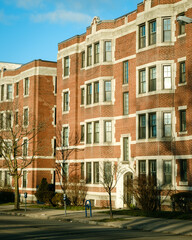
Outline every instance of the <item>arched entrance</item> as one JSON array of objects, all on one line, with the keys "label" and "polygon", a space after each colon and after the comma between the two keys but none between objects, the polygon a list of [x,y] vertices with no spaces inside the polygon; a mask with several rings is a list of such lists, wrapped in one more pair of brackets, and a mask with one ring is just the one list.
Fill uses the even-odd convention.
[{"label": "arched entrance", "polygon": [[129,192],[128,190],[129,184],[132,184],[130,180],[134,179],[133,178],[133,174],[130,172],[129,172],[125,174],[124,177],[124,207],[129,207],[132,202],[133,204],[133,197]]}]

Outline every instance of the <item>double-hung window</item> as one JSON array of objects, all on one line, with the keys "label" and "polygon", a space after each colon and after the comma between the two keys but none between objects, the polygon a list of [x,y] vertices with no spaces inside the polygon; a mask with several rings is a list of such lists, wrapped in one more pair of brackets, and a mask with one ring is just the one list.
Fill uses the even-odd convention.
[{"label": "double-hung window", "polygon": [[25,127],[28,126],[28,118],[29,120],[28,113],[28,108],[25,108],[24,111],[24,119],[23,124]]},{"label": "double-hung window", "polygon": [[27,171],[23,171],[23,188],[26,188],[27,186]]},{"label": "double-hung window", "polygon": [[7,112],[6,115],[6,129],[10,129],[12,124],[11,121],[12,121],[12,117],[10,112]]},{"label": "double-hung window", "polygon": [[113,177],[112,170],[112,166],[111,162],[104,162],[104,173],[103,174],[104,178],[104,182],[109,185],[110,184],[112,183],[113,179],[114,175]]},{"label": "double-hung window", "polygon": [[180,83],[185,83],[186,81],[186,75],[185,62],[181,62],[180,65]]},{"label": "double-hung window", "polygon": [[180,110],[180,130],[181,132],[185,132],[186,130],[186,110]]},{"label": "double-hung window", "polygon": [[28,140],[26,139],[24,139],[23,144],[23,156],[25,156],[25,158],[28,154]]},{"label": "double-hung window", "polygon": [[63,110],[64,112],[69,111],[69,93],[68,92],[64,92],[63,95]]},{"label": "double-hung window", "polygon": [[163,66],[163,81],[164,89],[171,89],[171,84],[172,86],[171,81],[171,67],[170,65],[167,65]]},{"label": "double-hung window", "polygon": [[94,85],[94,103],[98,103],[99,101],[99,82],[95,82]]},{"label": "double-hung window", "polygon": [[81,142],[84,142],[85,128],[85,126],[83,125],[81,125]]},{"label": "double-hung window", "polygon": [[81,166],[81,180],[84,180],[85,176],[84,175],[84,163],[82,161]]},{"label": "double-hung window", "polygon": [[142,139],[146,138],[146,115],[144,114],[140,115],[139,116],[139,138]]},{"label": "double-hung window", "polygon": [[88,84],[87,87],[87,105],[91,104],[92,102],[92,84]]},{"label": "double-hung window", "polygon": [[105,41],[104,44],[104,61],[106,62],[110,62],[112,59],[112,54],[111,41]]},{"label": "double-hung window", "polygon": [[95,64],[99,63],[99,50],[100,52],[99,45],[100,47],[99,43],[100,42],[94,44],[94,62]]},{"label": "double-hung window", "polygon": [[163,19],[163,42],[170,42],[171,40],[171,18],[167,18]]},{"label": "double-hung window", "polygon": [[105,81],[104,84],[104,101],[108,102],[111,101],[111,81]]},{"label": "double-hung window", "polygon": [[12,98],[12,84],[7,84],[7,100],[11,100]]},{"label": "double-hung window", "polygon": [[182,182],[186,182],[188,180],[187,177],[187,160],[186,159],[182,159],[181,161],[180,159],[180,179]]},{"label": "double-hung window", "polygon": [[157,44],[156,43],[156,20],[152,20],[154,21],[149,22],[149,45]]},{"label": "double-hung window", "polygon": [[66,147],[69,145],[69,132],[68,127],[63,127],[63,146]]},{"label": "double-hung window", "polygon": [[163,133],[164,137],[171,137],[172,133],[172,129],[171,118],[171,113],[164,113],[163,116]]},{"label": "double-hung window", "polygon": [[64,58],[64,77],[70,76],[69,75],[69,56],[68,56]]},{"label": "double-hung window", "polygon": [[124,92],[123,95],[123,113],[124,115],[128,115],[129,111],[129,93],[128,92]]},{"label": "double-hung window", "polygon": [[149,70],[149,91],[155,91],[156,89],[156,67],[151,67]]},{"label": "double-hung window", "polygon": [[87,162],[86,165],[86,183],[88,184],[92,182],[92,179],[91,174],[92,176],[91,162]]},{"label": "double-hung window", "polygon": [[146,45],[146,35],[145,28],[145,24],[144,24],[140,26],[139,27],[139,48],[144,48]]},{"label": "double-hung window", "polygon": [[146,70],[144,69],[142,70],[140,70],[139,73],[139,93],[142,94],[142,93],[146,93]]},{"label": "double-hung window", "polygon": [[81,105],[84,105],[85,97],[85,89],[83,88],[81,88]]},{"label": "double-hung window", "polygon": [[146,161],[144,160],[140,160],[139,163],[139,177],[146,177]]},{"label": "double-hung window", "polygon": [[129,138],[127,137],[123,137],[123,161],[129,161]]},{"label": "double-hung window", "polygon": [[166,161],[164,161],[163,164],[163,168],[164,182],[165,186],[167,184],[171,184],[172,182],[172,165],[170,160]]},{"label": "double-hung window", "polygon": [[87,66],[91,66],[92,64],[92,45],[91,45],[87,47]]},{"label": "double-hung window", "polygon": [[150,113],[149,116],[149,137],[151,138],[155,138],[157,134],[156,131],[156,113]]},{"label": "double-hung window", "polygon": [[25,78],[24,81],[24,93],[25,97],[27,95],[29,95],[29,78]]},{"label": "double-hung window", "polygon": [[112,140],[112,122],[110,121],[105,121],[104,124],[104,141],[107,142],[111,142]]},{"label": "double-hung window", "polygon": [[[185,22],[184,24],[181,20],[179,23],[179,35],[185,34]],[[184,16],[184,13],[180,13],[182,14],[179,14],[179,16]]]},{"label": "double-hung window", "polygon": [[81,67],[84,68],[85,66],[85,52],[84,50],[81,54]]},{"label": "double-hung window", "polygon": [[99,143],[99,122],[94,122],[94,143]]},{"label": "double-hung window", "polygon": [[87,143],[90,144],[92,143],[92,123],[87,123]]},{"label": "double-hung window", "polygon": [[156,184],[156,175],[157,173],[156,160],[149,160],[149,175],[153,180]]},{"label": "double-hung window", "polygon": [[124,61],[123,64],[123,84],[128,84],[128,70],[129,68],[128,61]]},{"label": "double-hung window", "polygon": [[19,82],[17,82],[16,85],[16,96],[20,95],[19,94]]},{"label": "double-hung window", "polygon": [[92,181],[96,184],[100,183],[99,182],[99,162],[95,162],[93,163],[94,173],[94,181]]}]

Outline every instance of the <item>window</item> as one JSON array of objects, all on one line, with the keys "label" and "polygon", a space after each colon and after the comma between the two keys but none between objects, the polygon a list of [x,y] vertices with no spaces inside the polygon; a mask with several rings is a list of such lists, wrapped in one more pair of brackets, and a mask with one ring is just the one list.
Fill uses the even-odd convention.
[{"label": "window", "polygon": [[54,122],[55,127],[56,126],[57,114],[57,109],[58,108],[54,107],[54,120],[53,118]]},{"label": "window", "polygon": [[105,41],[104,44],[104,61],[107,62],[108,62],[112,60],[112,52],[111,45],[111,41]]},{"label": "window", "polygon": [[81,163],[81,180],[84,180],[85,176],[84,175],[84,163]]},{"label": "window", "polygon": [[56,142],[56,138],[54,138],[53,141],[53,155],[55,158],[56,154],[56,146],[57,148]]},{"label": "window", "polygon": [[94,173],[94,181],[92,181],[96,184],[100,183],[99,182],[99,162],[95,162],[93,163]]},{"label": "window", "polygon": [[104,133],[105,137],[104,135],[104,141],[107,142],[111,142],[112,140],[112,122],[110,121],[105,121],[104,124]]},{"label": "window", "polygon": [[98,103],[99,101],[99,82],[95,82],[94,85],[94,103]]},{"label": "window", "polygon": [[11,100],[12,98],[12,84],[8,84],[7,87],[7,100]]},{"label": "window", "polygon": [[3,113],[0,113],[0,129],[3,129],[4,127],[4,117]]},{"label": "window", "polygon": [[27,171],[23,171],[23,185],[22,183],[24,189],[25,188],[27,187]]},{"label": "window", "polygon": [[171,121],[171,113],[164,113],[163,116],[163,129],[164,137],[171,137],[172,133],[171,135],[172,132]]},{"label": "window", "polygon": [[167,42],[171,41],[171,19],[169,18],[165,18],[167,19],[163,19],[163,42]]},{"label": "window", "polygon": [[69,56],[68,56],[64,58],[64,77],[70,76],[69,75]]},{"label": "window", "polygon": [[[3,140],[2,139],[0,140],[0,158],[2,158],[3,157],[3,146],[2,145],[3,145]],[[0,181],[2,180],[2,176],[1,176],[2,172],[0,171]],[[2,183],[0,182],[0,183]]]},{"label": "window", "polygon": [[[179,21],[179,35],[185,34],[185,23],[181,21]],[[184,13],[180,13],[182,14],[179,14],[179,16],[184,16]]]},{"label": "window", "polygon": [[146,91],[146,70],[144,69],[142,70],[140,70],[139,73],[139,93],[142,94],[140,93],[145,93]]},{"label": "window", "polygon": [[10,129],[11,127],[11,114],[12,113],[8,112],[6,114],[6,129]]},{"label": "window", "polygon": [[68,92],[64,92],[63,95],[63,110],[64,112],[69,111],[69,93]]},{"label": "window", "polygon": [[66,147],[69,145],[69,136],[68,127],[63,127],[63,146]]},{"label": "window", "polygon": [[94,143],[99,143],[99,122],[94,122]]},{"label": "window", "polygon": [[92,45],[90,45],[89,47],[88,45],[87,52],[87,66],[91,66],[92,64]]},{"label": "window", "polygon": [[181,62],[180,65],[180,83],[185,83],[186,81],[186,75],[185,62]]},{"label": "window", "polygon": [[149,69],[149,91],[155,91],[156,89],[156,67],[153,67]]},{"label": "window", "polygon": [[81,105],[84,105],[85,93],[85,89],[83,88],[81,88]]},{"label": "window", "polygon": [[62,175],[64,179],[68,178],[68,163],[63,163],[62,166]]},{"label": "window", "polygon": [[156,43],[156,20],[152,21],[149,23],[149,45],[157,44]]},{"label": "window", "polygon": [[171,89],[171,66],[169,65],[165,66],[163,66],[163,77],[164,89]]},{"label": "window", "polygon": [[105,81],[104,84],[104,101],[109,102],[107,101],[111,101],[111,81]]},{"label": "window", "polygon": [[186,110],[181,110],[180,113],[180,131],[182,132],[186,131]]},{"label": "window", "polygon": [[29,78],[25,78],[24,81],[24,95],[29,95]]},{"label": "window", "polygon": [[27,139],[24,139],[23,146],[23,156],[25,156],[25,157],[29,154],[27,153],[28,151],[28,143]]},{"label": "window", "polygon": [[164,183],[165,184],[171,184],[172,182],[172,166],[171,161],[164,161],[163,166]]},{"label": "window", "polygon": [[92,143],[92,123],[87,123],[87,143],[90,144]]},{"label": "window", "polygon": [[84,137],[85,129],[84,125],[81,125],[81,142],[84,142]]},{"label": "window", "polygon": [[92,84],[88,84],[87,87],[87,105],[91,104],[92,102]]},{"label": "window", "polygon": [[16,96],[20,95],[19,94],[19,82],[17,82],[16,85]]},{"label": "window", "polygon": [[156,171],[157,173],[156,165],[156,160],[149,160],[149,175],[155,182],[156,185]]},{"label": "window", "polygon": [[139,163],[139,177],[145,177],[146,175],[146,161],[144,160],[140,160]]},{"label": "window", "polygon": [[3,180],[2,175],[2,171],[0,171],[0,187],[3,187]]},{"label": "window", "polygon": [[81,54],[81,67],[84,68],[85,66],[85,52],[84,50]]},{"label": "window", "polygon": [[143,115],[139,115],[139,138],[142,139],[146,138],[146,116],[144,113]]},{"label": "window", "polygon": [[7,171],[5,171],[5,186],[10,186],[10,173]]},{"label": "window", "polygon": [[123,140],[123,161],[129,161],[129,138],[128,137],[124,137]]},{"label": "window", "polygon": [[128,84],[128,69],[129,65],[128,67],[128,61],[124,61],[126,62],[123,62],[123,84]]},{"label": "window", "polygon": [[146,45],[146,39],[145,28],[145,24],[144,24],[140,26],[139,27],[139,48],[144,48]]},{"label": "window", "polygon": [[188,180],[187,177],[187,160],[182,160],[184,159],[180,160],[180,179],[182,182],[186,182]]},{"label": "window", "polygon": [[128,92],[124,92],[123,95],[123,113],[124,115],[128,115],[129,109],[129,93]]},{"label": "window", "polygon": [[94,62],[95,64],[99,63],[99,50],[100,52],[99,47],[99,43],[95,43],[94,46]]},{"label": "window", "polygon": [[24,109],[24,126],[26,127],[28,124],[28,108]]},{"label": "window", "polygon": [[112,164],[109,162],[104,162],[104,175],[103,173],[104,179],[104,183],[110,184],[113,178],[112,171]]},{"label": "window", "polygon": [[156,113],[150,113],[149,116],[149,137],[152,138],[156,138]]},{"label": "window", "polygon": [[87,184],[91,183],[91,162],[87,162],[86,165],[86,183],[89,183]]},{"label": "window", "polygon": [[54,94],[57,94],[57,76],[55,76],[54,81]]},{"label": "window", "polygon": [[5,100],[4,99],[4,85],[1,85],[1,101]]}]

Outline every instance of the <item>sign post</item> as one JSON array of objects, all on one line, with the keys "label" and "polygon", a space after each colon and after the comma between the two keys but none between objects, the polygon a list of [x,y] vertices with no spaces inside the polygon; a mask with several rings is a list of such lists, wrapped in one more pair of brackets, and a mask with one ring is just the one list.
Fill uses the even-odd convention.
[{"label": "sign post", "polygon": [[66,194],[63,194],[64,205],[65,217],[67,215],[66,212],[66,197],[67,199]]},{"label": "sign post", "polygon": [[25,203],[25,212],[26,210],[26,202],[27,196],[27,192],[24,193]]}]

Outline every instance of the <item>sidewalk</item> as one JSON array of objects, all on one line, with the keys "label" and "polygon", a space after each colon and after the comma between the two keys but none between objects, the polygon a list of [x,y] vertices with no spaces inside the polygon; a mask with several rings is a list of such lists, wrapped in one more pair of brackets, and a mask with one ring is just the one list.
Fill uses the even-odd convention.
[{"label": "sidewalk", "polygon": [[25,213],[23,205],[20,211],[13,211],[13,205],[10,206],[0,206],[0,215],[11,215],[24,216],[36,219],[45,219],[63,221],[74,222],[78,222],[87,224],[100,225],[108,227],[121,228],[128,229],[149,231],[167,233],[172,234],[176,234],[192,236],[192,221],[182,220],[169,219],[153,218],[143,217],[139,217],[120,215],[115,215],[114,218],[118,218],[118,221],[108,222],[102,222],[103,219],[109,219],[109,215],[101,212],[102,210],[93,210],[93,215],[91,219],[88,212],[88,218],[85,218],[85,211],[67,211],[66,217],[64,210],[45,209],[35,208],[28,208]]}]

